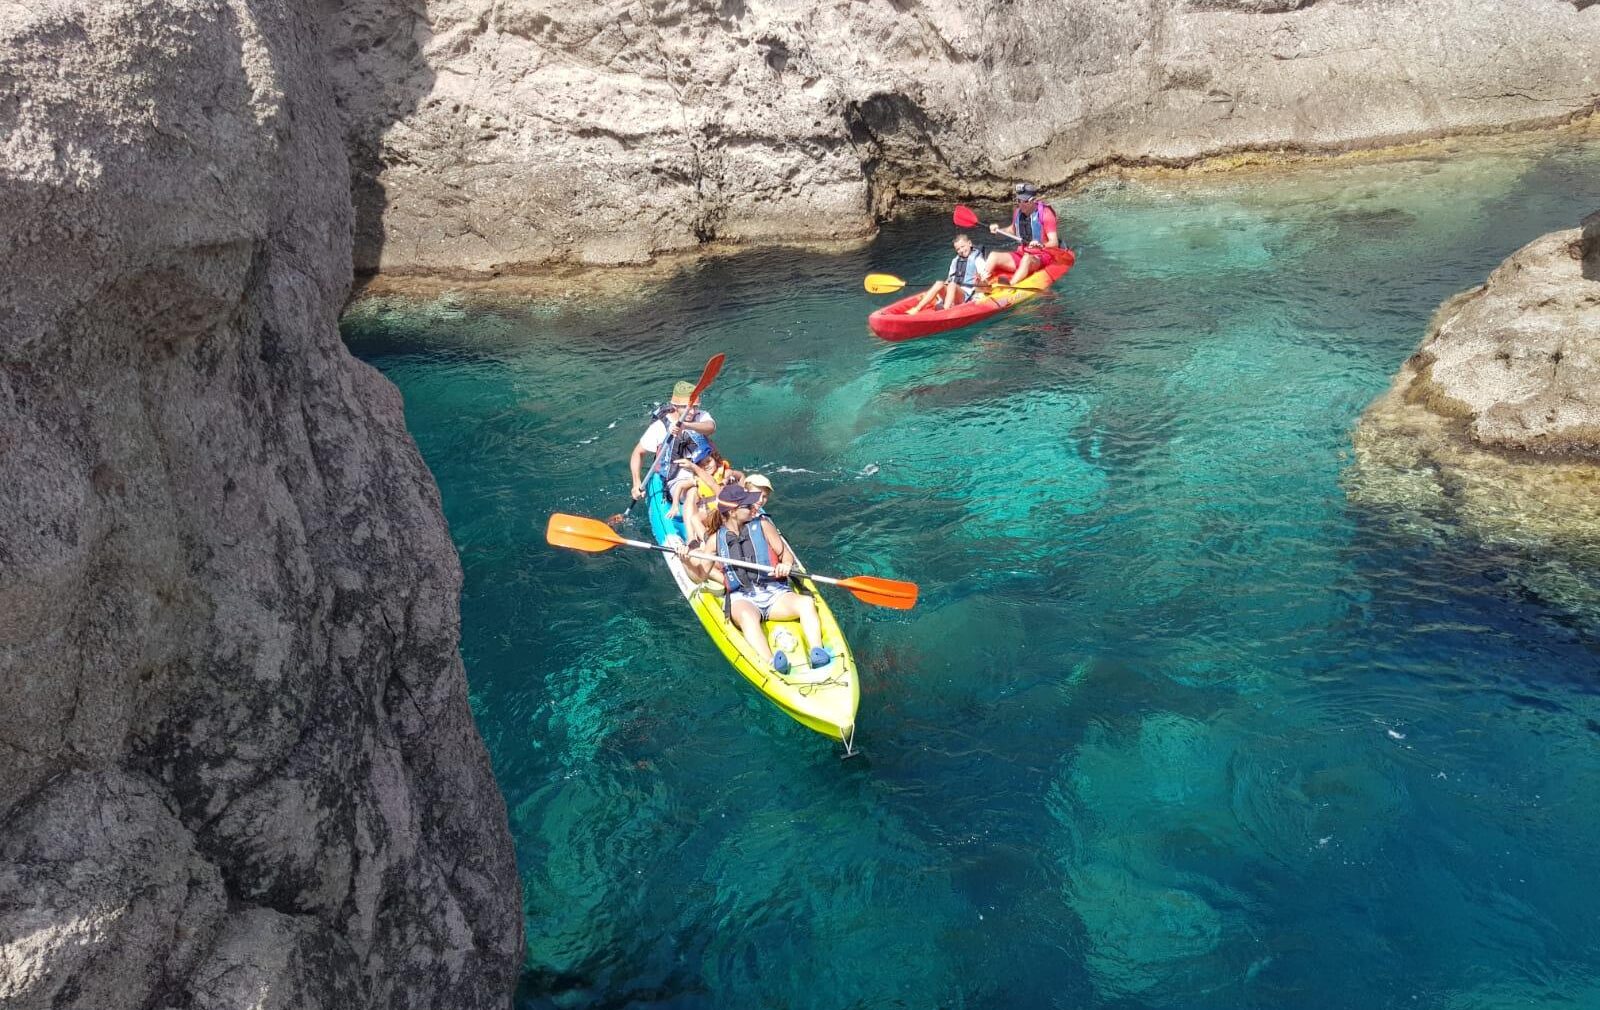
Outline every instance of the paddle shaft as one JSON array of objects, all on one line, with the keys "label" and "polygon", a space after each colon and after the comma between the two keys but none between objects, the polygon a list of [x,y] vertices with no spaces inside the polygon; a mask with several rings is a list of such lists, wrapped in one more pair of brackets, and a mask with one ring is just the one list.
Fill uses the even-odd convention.
[{"label": "paddle shaft", "polygon": [[[1033,289],[1018,286],[993,282],[974,284],[974,289],[987,290],[999,289],[1012,290],[1031,290]],[[950,283],[949,277],[939,279],[943,282]],[[908,286],[910,284],[903,284],[902,288]],[[892,291],[884,293],[894,293]]]},{"label": "paddle shaft", "polygon": [[[773,567],[757,563],[694,552],[690,552],[687,556],[700,560],[732,566],[769,574],[775,571]],[[657,551],[669,554],[676,554],[675,548],[626,538],[618,538],[619,544]],[[824,584],[837,585],[843,584],[843,580],[796,569],[792,573]]]},{"label": "paddle shaft", "polygon": [[[719,353],[709,360],[690,396],[682,415],[674,425],[680,429],[687,422],[690,415],[696,408],[700,397],[709,386],[721,369],[725,356]],[[669,445],[676,440],[676,433],[668,427],[650,472],[654,473],[660,466],[664,452]]]}]

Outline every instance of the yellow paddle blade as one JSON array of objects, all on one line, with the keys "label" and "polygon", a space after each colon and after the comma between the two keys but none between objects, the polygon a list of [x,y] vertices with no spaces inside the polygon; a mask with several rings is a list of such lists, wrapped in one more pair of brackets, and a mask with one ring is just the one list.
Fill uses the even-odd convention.
[{"label": "yellow paddle blade", "polygon": [[902,289],[906,283],[903,279],[893,275],[875,273],[867,275],[864,282],[866,291],[873,294],[887,294]]},{"label": "yellow paddle blade", "polygon": [[602,552],[623,544],[624,540],[603,522],[585,517],[557,513],[551,515],[547,528],[547,540],[551,545],[593,553]]},{"label": "yellow paddle blade", "polygon": [[838,580],[837,585],[846,589],[863,602],[887,608],[909,610],[916,604],[919,588],[916,583],[862,575]]}]

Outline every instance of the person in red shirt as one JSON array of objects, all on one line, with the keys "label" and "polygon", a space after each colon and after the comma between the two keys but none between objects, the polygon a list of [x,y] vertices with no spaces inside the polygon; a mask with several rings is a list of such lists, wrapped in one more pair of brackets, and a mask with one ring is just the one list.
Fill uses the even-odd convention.
[{"label": "person in red shirt", "polygon": [[1052,250],[1060,248],[1057,218],[1052,207],[1038,198],[1038,189],[1030,183],[1018,183],[1015,187],[1015,207],[1010,228],[1003,228],[995,223],[990,225],[990,232],[1016,239],[1019,243],[1016,249],[1011,251],[1000,250],[990,254],[989,266],[993,270],[1010,272],[1010,284],[1016,284],[1033,272],[1053,262]]}]

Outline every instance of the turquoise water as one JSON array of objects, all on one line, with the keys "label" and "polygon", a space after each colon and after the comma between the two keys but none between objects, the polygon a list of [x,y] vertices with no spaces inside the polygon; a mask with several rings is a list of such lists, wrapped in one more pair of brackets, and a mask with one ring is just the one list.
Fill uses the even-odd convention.
[{"label": "turquoise water", "polygon": [[[942,215],[895,224],[869,249],[838,255],[764,253],[702,263],[628,311],[571,305],[357,312],[346,324],[351,347],[399,385],[464,561],[463,643],[475,709],[508,802],[524,882],[529,951],[520,1007],[1580,1008],[1600,1006],[1600,638],[1594,621],[1516,589],[1517,558],[1464,543],[1421,541],[1384,515],[1351,506],[1341,491],[1353,422],[1415,346],[1433,309],[1526,241],[1600,206],[1600,148],[1559,141],[1532,148],[1160,187],[1105,185],[1057,205],[1081,263],[1052,296],[984,328],[891,346],[866,333],[865,272],[936,275],[952,230]],[[581,557],[543,544],[549,512],[616,513],[627,499],[625,459],[649,406],[720,350],[729,361],[708,397],[726,454],[775,477],[774,515],[816,571],[916,579],[923,603],[904,614],[830,596],[864,671],[857,760],[782,716],[731,671],[688,615],[658,558],[636,551]]]}]

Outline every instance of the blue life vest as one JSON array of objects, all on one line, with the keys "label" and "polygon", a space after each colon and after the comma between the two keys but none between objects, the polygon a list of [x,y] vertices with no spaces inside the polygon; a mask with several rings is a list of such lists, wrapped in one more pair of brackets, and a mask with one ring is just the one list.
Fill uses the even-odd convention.
[{"label": "blue life vest", "polygon": [[[676,466],[674,461],[680,458],[688,458],[698,463],[702,462],[712,453],[712,445],[706,437],[698,432],[684,428],[668,444],[664,441],[662,452],[664,483],[671,483],[683,468]],[[706,416],[703,410],[695,408],[685,413],[683,420],[691,422],[701,420]],[[671,408],[661,408],[653,417],[671,430],[665,417]]]},{"label": "blue life vest", "polygon": [[[753,518],[744,527],[745,533],[738,538],[730,540],[726,525],[717,530],[717,555],[723,558],[775,566],[780,558],[772,550],[764,535],[764,520]],[[785,584],[787,580],[776,579],[771,575],[733,566],[723,565],[728,597],[742,589],[749,591],[766,584]]]},{"label": "blue life vest", "polygon": [[1044,246],[1048,238],[1042,218],[1041,208],[1053,209],[1042,201],[1035,201],[1033,210],[1025,216],[1021,213],[1020,208],[1014,209],[1012,227],[1021,244],[1037,243]]},{"label": "blue life vest", "polygon": [[966,256],[957,256],[952,261],[951,267],[946,278],[969,291],[980,281],[979,267],[986,257],[986,249],[981,246],[974,246],[972,252]]},{"label": "blue life vest", "polygon": [[698,464],[703,462],[712,454],[712,445],[709,440],[698,432],[688,429],[680,434],[679,447],[683,450],[677,454],[677,458],[688,458]]}]

